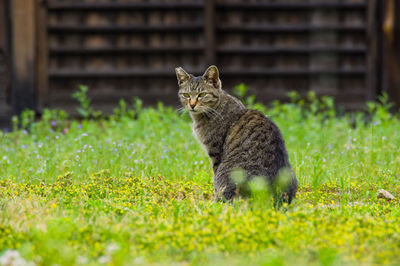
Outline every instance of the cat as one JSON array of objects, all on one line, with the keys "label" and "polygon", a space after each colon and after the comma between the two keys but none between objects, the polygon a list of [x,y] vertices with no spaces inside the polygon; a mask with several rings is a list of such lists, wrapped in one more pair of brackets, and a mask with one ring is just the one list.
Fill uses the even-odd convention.
[{"label": "cat", "polygon": [[[296,194],[297,188],[297,180],[289,162],[288,155],[282,135],[279,129],[268,117],[256,110],[247,109],[239,100],[223,90],[217,67],[213,65],[208,67],[204,74],[196,77],[187,73],[181,66],[175,69],[178,81],[179,91],[178,95],[183,106],[189,113],[193,121],[193,128],[194,134],[206,150],[212,162],[214,175],[214,191],[216,200],[231,200],[238,195],[248,196],[248,190],[236,184],[231,175],[234,170],[240,168],[245,174],[247,182],[258,175],[263,177],[274,195],[275,203],[285,201],[290,204]],[[285,171],[287,182],[278,190],[276,186],[278,178]]]}]

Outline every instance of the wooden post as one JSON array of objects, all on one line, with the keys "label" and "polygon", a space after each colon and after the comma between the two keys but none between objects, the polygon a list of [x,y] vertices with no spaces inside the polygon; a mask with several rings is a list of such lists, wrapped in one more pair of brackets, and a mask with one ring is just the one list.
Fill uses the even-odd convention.
[{"label": "wooden post", "polygon": [[35,1],[17,0],[11,0],[11,20],[12,28],[11,32],[12,62],[12,94],[13,114],[20,114],[25,108],[35,109],[35,37]]},{"label": "wooden post", "polygon": [[398,108],[400,105],[400,49],[399,51],[400,43],[400,2],[393,0],[385,0],[385,15],[383,28],[385,40],[385,64],[386,76],[387,80],[388,92],[391,97],[391,100],[395,102]]},{"label": "wooden post", "polygon": [[367,41],[368,45],[367,64],[367,76],[366,83],[367,90],[366,97],[366,101],[371,101],[375,100],[377,93],[382,92],[382,69],[383,65],[382,54],[382,7],[381,0],[368,0],[367,19],[368,26],[367,31]]},{"label": "wooden post", "polygon": [[0,50],[2,51],[7,50],[7,28],[8,30],[7,18],[6,14],[7,14],[6,6],[7,2],[3,1],[0,4]]},{"label": "wooden post", "polygon": [[207,65],[208,66],[213,64],[217,64],[216,60],[215,39],[216,24],[215,21],[215,0],[205,0],[204,14],[205,26],[205,61]]},{"label": "wooden post", "polygon": [[9,99],[10,95],[10,74],[9,51],[9,28],[8,5],[8,1],[1,1],[0,4],[0,127],[4,126],[6,125],[10,115],[10,105]]},{"label": "wooden post", "polygon": [[[8,2],[4,1],[0,3],[0,56],[2,56],[2,60],[1,60],[3,64],[2,69],[0,75],[3,74],[4,76],[2,81],[3,83],[4,88],[0,88],[0,90],[5,89],[3,90],[7,90],[9,85],[9,50],[9,26],[7,12],[7,3]],[[1,83],[0,86],[2,85]]]},{"label": "wooden post", "polygon": [[37,80],[36,84],[37,90],[37,106],[39,113],[44,108],[49,106],[48,78],[48,47],[47,43],[48,39],[47,32],[47,10],[46,1],[40,0],[36,0],[36,50],[37,70],[36,74]]}]

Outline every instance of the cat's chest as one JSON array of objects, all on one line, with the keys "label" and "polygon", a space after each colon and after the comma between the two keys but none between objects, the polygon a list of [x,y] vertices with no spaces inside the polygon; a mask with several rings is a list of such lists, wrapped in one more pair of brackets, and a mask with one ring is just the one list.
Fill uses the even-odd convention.
[{"label": "cat's chest", "polygon": [[208,151],[213,147],[222,147],[226,133],[226,129],[222,125],[214,124],[198,123],[194,123],[193,126],[193,132],[196,138],[203,144],[207,151]]}]

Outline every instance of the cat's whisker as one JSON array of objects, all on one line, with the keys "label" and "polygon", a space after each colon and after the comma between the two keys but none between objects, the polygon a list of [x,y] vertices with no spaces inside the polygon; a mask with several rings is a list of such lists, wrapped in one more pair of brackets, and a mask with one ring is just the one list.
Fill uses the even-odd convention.
[{"label": "cat's whisker", "polygon": [[221,121],[224,121],[224,119],[222,115],[215,111],[216,110],[211,109],[210,111],[211,115],[212,113],[214,117]]},{"label": "cat's whisker", "polygon": [[214,109],[210,107],[206,106],[204,107],[207,112],[211,114],[215,117],[221,120],[222,121],[224,120],[222,115]]},{"label": "cat's whisker", "polygon": [[206,118],[210,118],[215,117],[215,114],[212,113],[207,106],[203,106],[202,108],[202,112],[208,117]]},{"label": "cat's whisker", "polygon": [[181,107],[177,109],[177,112],[180,114],[184,113],[186,111],[185,107]]},{"label": "cat's whisker", "polygon": [[221,118],[221,120],[224,120],[223,116],[217,111],[215,109],[211,108],[211,111]]}]

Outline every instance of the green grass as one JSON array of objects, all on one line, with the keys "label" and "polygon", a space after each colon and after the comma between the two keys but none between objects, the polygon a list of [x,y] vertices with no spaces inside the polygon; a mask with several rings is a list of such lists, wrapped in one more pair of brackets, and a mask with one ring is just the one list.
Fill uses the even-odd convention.
[{"label": "green grass", "polygon": [[[248,101],[253,106],[268,114],[279,126],[284,136],[292,165],[300,183],[297,198],[291,206],[279,211],[274,210],[269,202],[257,200],[238,200],[231,204],[213,203],[212,172],[207,155],[192,135],[190,120],[186,114],[178,115],[174,109],[160,105],[156,108],[141,109],[139,104],[130,110],[122,103],[113,116],[96,120],[71,121],[63,111],[46,110],[41,121],[33,122],[31,111],[13,122],[21,124],[23,128],[10,133],[0,132],[0,255],[8,249],[16,249],[25,260],[41,265],[108,264],[113,265],[190,263],[203,265],[238,264],[286,265],[299,264],[333,265],[354,264],[399,264],[400,244],[400,124],[396,116],[389,114],[386,100],[368,105],[369,114],[357,113],[340,115],[333,109],[331,98],[319,100],[311,93],[307,99],[300,99],[292,94],[293,102],[288,104],[275,103],[270,109]],[[390,202],[376,198],[377,189],[389,190],[397,199]]]}]

